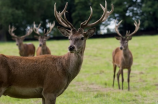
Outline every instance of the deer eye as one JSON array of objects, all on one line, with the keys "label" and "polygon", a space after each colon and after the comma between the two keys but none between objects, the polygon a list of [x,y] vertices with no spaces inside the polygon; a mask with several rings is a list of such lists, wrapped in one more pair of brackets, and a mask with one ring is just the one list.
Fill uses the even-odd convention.
[{"label": "deer eye", "polygon": [[81,37],[81,40],[84,40],[84,37]]}]

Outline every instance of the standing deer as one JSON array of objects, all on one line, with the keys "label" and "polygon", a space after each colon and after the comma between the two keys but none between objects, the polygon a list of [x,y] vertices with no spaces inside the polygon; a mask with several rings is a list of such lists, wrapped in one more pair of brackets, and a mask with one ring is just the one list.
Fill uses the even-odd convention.
[{"label": "standing deer", "polygon": [[28,29],[30,30],[23,36],[19,37],[14,34],[13,31],[17,29],[13,26],[12,25],[12,29],[9,24],[9,31],[10,35],[14,38],[11,38],[16,41],[16,45],[18,46],[20,56],[34,56],[35,52],[35,46],[31,43],[27,44],[23,44],[23,39],[24,41],[25,37],[29,36],[32,32],[32,29]]},{"label": "standing deer", "polygon": [[115,29],[116,33],[121,37],[116,37],[117,40],[120,40],[120,47],[118,47],[114,50],[112,54],[113,62],[114,75],[113,76],[113,86],[114,88],[114,83],[115,77],[116,67],[119,67],[119,70],[117,74],[118,88],[120,89],[119,77],[121,73],[122,77],[122,91],[123,89],[123,84],[124,80],[123,73],[123,69],[128,69],[128,90],[130,90],[130,76],[131,68],[133,61],[133,57],[131,52],[128,47],[128,41],[132,39],[132,35],[136,33],[138,31],[140,24],[140,20],[138,24],[135,20],[134,26],[135,24],[135,28],[134,32],[130,33],[130,31],[126,31],[126,35],[124,37],[119,33],[118,28],[122,21],[120,21],[117,25],[115,20]]},{"label": "standing deer", "polygon": [[45,28],[44,31],[44,36],[40,35],[39,30],[39,29],[41,25],[40,23],[37,29],[37,27],[36,26],[34,21],[34,32],[40,36],[35,36],[35,39],[36,37],[39,41],[39,46],[36,52],[36,56],[47,54],[51,54],[51,53],[50,49],[46,46],[46,40],[49,39],[49,36],[47,36],[51,31],[55,25],[55,21],[53,24],[49,23],[48,24],[50,28],[50,30],[45,33]]},{"label": "standing deer", "polygon": [[[91,9],[91,13],[89,19],[81,23],[80,27],[77,31],[74,27],[67,19],[65,15],[68,3],[66,3],[65,7],[61,13],[56,11],[56,3],[54,6],[54,14],[59,24],[60,24],[65,27],[58,27],[59,30],[64,36],[69,37],[70,41],[70,45],[68,48],[69,52],[66,54],[62,56],[47,55],[43,55],[36,57],[24,57],[12,56],[0,55],[0,96],[3,95],[7,95],[12,97],[21,98],[42,98],[42,104],[55,104],[56,100],[56,98],[64,92],[72,80],[76,77],[80,70],[82,65],[84,53],[86,45],[86,39],[94,35],[95,29],[96,28],[92,28],[85,32],[84,33],[84,28],[88,27],[92,27],[99,23],[100,23],[106,20],[108,16],[112,13],[113,9],[113,4],[111,12],[107,11],[107,5],[105,1],[105,9],[101,4],[102,10],[103,8],[103,13],[100,19],[93,23],[89,24],[87,23],[89,22],[92,15],[92,7]],[[64,19],[62,16],[64,13]],[[71,30],[69,30],[65,28],[69,28]]]}]

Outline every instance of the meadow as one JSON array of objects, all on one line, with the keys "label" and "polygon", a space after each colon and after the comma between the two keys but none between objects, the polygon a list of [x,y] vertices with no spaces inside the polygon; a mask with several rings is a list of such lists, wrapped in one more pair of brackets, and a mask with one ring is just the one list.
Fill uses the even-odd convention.
[{"label": "meadow", "polygon": [[[86,49],[85,51],[83,64],[80,72],[76,78],[71,82],[69,86],[64,93],[57,98],[56,104],[158,104],[158,46],[158,36],[141,36],[137,37],[133,37],[131,41],[129,41],[129,48],[132,52],[134,58],[134,62],[132,68],[130,79],[130,85],[132,90],[128,91],[127,84],[127,69],[124,70],[124,80],[125,78],[124,86],[124,90],[119,90],[117,84],[117,80],[115,80],[115,85],[113,89],[112,84],[113,77],[112,56],[112,52],[115,48],[119,46],[119,41],[114,38],[90,39],[87,40]],[[62,55],[68,52],[69,40],[52,40],[47,41],[47,45],[51,50],[52,55]],[[13,98],[6,96],[2,96],[0,99],[0,104],[42,104],[40,99],[21,99]],[[14,42],[0,42],[0,53],[7,55],[14,55],[19,56],[17,47]],[[24,43],[28,43],[30,42],[35,44],[37,50],[38,41],[30,41]],[[121,82],[121,76],[120,79]],[[117,70],[118,72],[118,67]]]}]

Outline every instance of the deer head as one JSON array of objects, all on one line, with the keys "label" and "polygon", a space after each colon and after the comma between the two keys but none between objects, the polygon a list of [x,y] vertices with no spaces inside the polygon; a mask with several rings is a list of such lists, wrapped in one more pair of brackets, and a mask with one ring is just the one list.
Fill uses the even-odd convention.
[{"label": "deer head", "polygon": [[122,19],[117,25],[115,20],[115,29],[116,33],[121,37],[116,37],[117,40],[120,40],[120,49],[123,50],[127,49],[128,47],[128,41],[132,39],[132,35],[136,33],[138,31],[140,24],[140,19],[138,23],[136,21],[134,22],[135,28],[135,29],[131,34],[130,31],[126,31],[126,35],[124,36],[123,36],[119,33],[118,28],[122,21]]},{"label": "deer head", "polygon": [[22,41],[26,38],[25,37],[29,36],[32,32],[33,31],[31,27],[24,36],[19,37],[14,34],[13,31],[17,29],[13,26],[11,28],[9,24],[9,31],[8,29],[9,34],[13,37],[12,39],[16,41],[16,45],[19,46],[24,42]]},{"label": "deer head", "polygon": [[41,22],[38,26],[37,28],[34,21],[34,32],[39,35],[34,37],[37,38],[39,41],[39,46],[41,47],[46,44],[46,40],[50,39],[49,38],[49,36],[47,36],[51,31],[55,25],[55,22],[52,23],[54,24],[48,23],[49,29],[49,31],[48,29],[46,33],[44,28],[44,36],[43,36],[39,33],[39,29],[41,25]]},{"label": "deer head", "polygon": [[[54,5],[54,14],[56,19],[59,24],[63,26],[64,27],[58,27],[58,29],[62,34],[64,36],[69,38],[70,42],[70,47],[69,45],[68,50],[72,53],[78,53],[82,51],[85,47],[86,39],[92,36],[93,36],[94,33],[96,29],[94,28],[92,28],[88,30],[85,33],[84,29],[88,27],[92,27],[99,23],[104,22],[113,11],[114,9],[113,5],[112,4],[112,9],[111,11],[107,11],[107,3],[105,0],[105,7],[104,7],[100,4],[101,7],[103,11],[103,13],[101,17],[96,22],[88,24],[88,23],[90,20],[92,16],[93,12],[92,8],[90,7],[91,12],[89,18],[80,24],[80,28],[78,29],[77,29],[67,20],[66,15],[66,10],[68,3],[66,3],[65,7],[62,12],[57,12],[56,6],[56,2]],[[65,15],[64,16],[64,17],[61,16]]]}]

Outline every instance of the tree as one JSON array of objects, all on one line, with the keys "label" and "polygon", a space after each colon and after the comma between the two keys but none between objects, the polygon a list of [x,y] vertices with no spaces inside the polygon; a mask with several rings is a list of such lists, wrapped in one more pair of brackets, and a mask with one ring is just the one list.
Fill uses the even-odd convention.
[{"label": "tree", "polygon": [[143,0],[141,1],[142,3],[142,9],[141,7],[142,11],[140,17],[141,15],[141,22],[143,27],[141,28],[144,30],[150,31],[148,30],[153,31],[158,31],[158,10],[157,12],[158,4],[158,0]]},{"label": "tree", "polygon": [[135,27],[134,28],[133,22],[134,24],[134,20],[138,20],[140,19],[139,15],[141,11],[141,4],[140,0],[113,0],[113,3],[115,7],[114,12],[112,15],[113,15],[112,18],[119,20],[117,21],[123,20],[123,21],[120,26],[120,33],[125,34],[126,30],[128,30],[133,31]]},{"label": "tree", "polygon": [[32,27],[33,21],[34,21],[39,24],[41,21],[42,25],[41,27],[45,28],[47,22],[53,22],[55,20],[53,12],[55,10],[53,9],[55,1],[51,0],[1,0],[0,3],[1,10],[0,11],[0,21],[1,19],[0,25],[1,29],[0,34],[1,40],[10,39],[10,35],[7,33],[8,27],[9,25],[13,25],[18,29],[15,32],[16,34],[21,35],[25,34],[26,30],[26,29],[28,26]]},{"label": "tree", "polygon": [[[90,14],[90,5],[93,9],[93,15],[90,22],[94,22],[100,18],[103,12],[103,11],[100,6],[101,3],[104,7],[105,3],[105,1],[103,0],[97,0],[97,3],[96,0],[75,0],[75,11],[72,15],[74,19],[75,18],[73,22],[74,22],[75,26],[78,27],[80,26],[80,23],[88,19],[88,18]],[[108,6],[108,10],[111,10],[110,0],[107,0],[108,5],[106,6]],[[97,30],[100,30],[100,25],[102,24],[97,24],[99,25],[96,25]],[[103,25],[105,25],[109,24],[109,22],[104,22]]]}]

